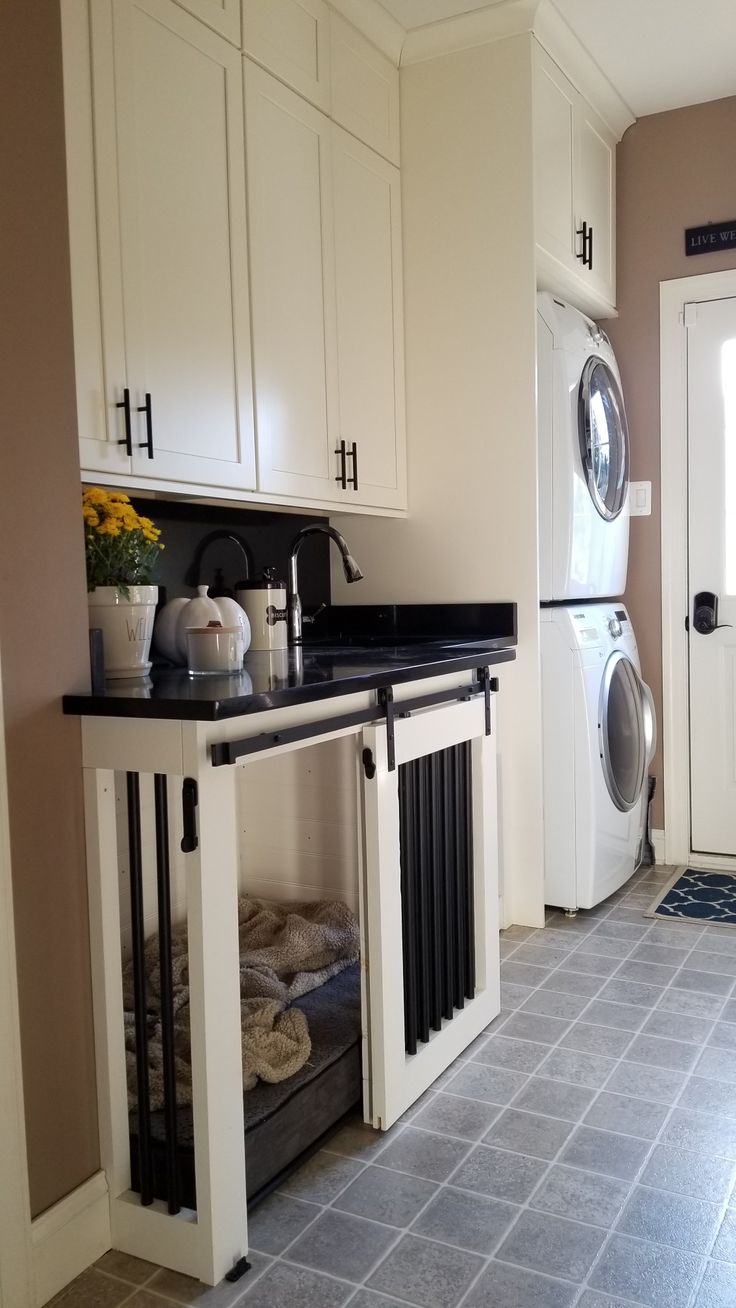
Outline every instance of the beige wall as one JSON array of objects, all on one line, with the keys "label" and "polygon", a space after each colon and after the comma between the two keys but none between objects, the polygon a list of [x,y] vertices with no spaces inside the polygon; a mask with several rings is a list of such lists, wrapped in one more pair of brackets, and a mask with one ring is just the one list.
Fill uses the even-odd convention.
[{"label": "beige wall", "polygon": [[346,586],[332,551],[333,599],[338,603],[517,601],[519,640],[516,663],[498,667],[501,881],[506,922],[542,926],[544,914],[536,483],[535,334],[535,284],[532,179],[532,37],[526,34],[401,69],[402,179],[409,517],[406,521],[346,517],[341,525],[366,577],[359,587]]},{"label": "beige wall", "polygon": [[[736,251],[687,258],[684,252],[684,228],[735,217],[736,193],[734,186],[734,143],[736,139],[736,98],[731,98],[645,117],[629,129],[618,149],[617,178],[618,194],[617,237],[619,318],[606,324],[620,364],[631,437],[632,479],[653,481],[653,515],[632,519],[629,573],[626,599],[637,634],[645,679],[652,685],[661,724],[661,680],[660,451],[659,400],[659,282],[736,267]],[[653,826],[664,826],[661,748],[653,762],[659,785],[653,813]]]},{"label": "beige wall", "polygon": [[0,421],[0,632],[8,756],[10,819],[31,1198],[34,1216],[97,1170],[98,1152],[90,989],[79,722],[62,716],[60,698],[64,690],[84,689],[87,665],[85,584],[80,517],[66,210],[59,6],[49,0],[3,0],[0,10],[0,83],[3,89],[0,141],[3,216],[0,249]]}]

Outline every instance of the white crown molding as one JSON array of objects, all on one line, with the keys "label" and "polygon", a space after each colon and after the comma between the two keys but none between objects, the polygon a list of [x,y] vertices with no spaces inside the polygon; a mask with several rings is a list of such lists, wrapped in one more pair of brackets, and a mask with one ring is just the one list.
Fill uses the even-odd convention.
[{"label": "white crown molding", "polygon": [[502,0],[502,3],[413,29],[406,34],[401,55],[401,66],[428,61],[437,57],[525,33],[533,35],[581,93],[596,109],[618,140],[635,120],[635,116],[572,30],[549,0]]},{"label": "white crown molding", "polygon": [[535,37],[560,67],[576,88],[596,109],[618,140],[635,121],[635,116],[596,62],[552,3],[548,0],[540,0],[533,29]]},{"label": "white crown molding", "polygon": [[407,33],[401,24],[376,0],[330,0],[331,7],[340,14],[356,28],[382,52],[396,67],[400,64],[403,47]]},{"label": "white crown molding", "polygon": [[476,10],[411,30],[407,33],[401,56],[401,66],[427,61],[439,56],[478,46],[533,30],[536,12],[542,0],[507,0],[484,9]]}]

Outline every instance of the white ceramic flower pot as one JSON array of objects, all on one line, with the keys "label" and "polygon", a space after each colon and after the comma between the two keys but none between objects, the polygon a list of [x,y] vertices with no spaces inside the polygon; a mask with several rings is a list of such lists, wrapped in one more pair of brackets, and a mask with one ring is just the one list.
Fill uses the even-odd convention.
[{"label": "white ceramic flower pot", "polygon": [[128,588],[128,599],[113,586],[99,587],[88,593],[89,628],[101,628],[103,635],[105,677],[111,679],[136,678],[145,677],[151,669],[149,654],[159,587],[154,585],[132,586]]}]

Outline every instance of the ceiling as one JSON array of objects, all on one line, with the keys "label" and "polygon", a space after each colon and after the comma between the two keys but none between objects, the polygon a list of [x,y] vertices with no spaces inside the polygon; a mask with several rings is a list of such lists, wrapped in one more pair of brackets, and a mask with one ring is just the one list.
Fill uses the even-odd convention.
[{"label": "ceiling", "polygon": [[[636,117],[736,94],[736,0],[552,0],[553,4],[591,54]],[[407,30],[511,0],[379,0],[382,5]]]}]

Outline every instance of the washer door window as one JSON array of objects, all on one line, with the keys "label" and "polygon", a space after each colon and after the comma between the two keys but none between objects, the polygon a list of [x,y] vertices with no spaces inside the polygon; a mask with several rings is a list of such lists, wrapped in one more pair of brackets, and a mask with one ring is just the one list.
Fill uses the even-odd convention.
[{"label": "washer door window", "polygon": [[651,727],[644,710],[643,683],[630,659],[621,651],[616,651],[608,659],[603,674],[599,714],[600,751],[606,784],[611,797],[618,810],[626,812],[634,808],[641,796],[652,744]]},{"label": "washer door window", "polygon": [[583,369],[578,396],[578,422],[581,457],[590,494],[598,513],[606,520],[611,521],[619,515],[623,507],[628,485],[628,433],[622,395],[614,374],[604,361],[594,356],[588,359]]}]

